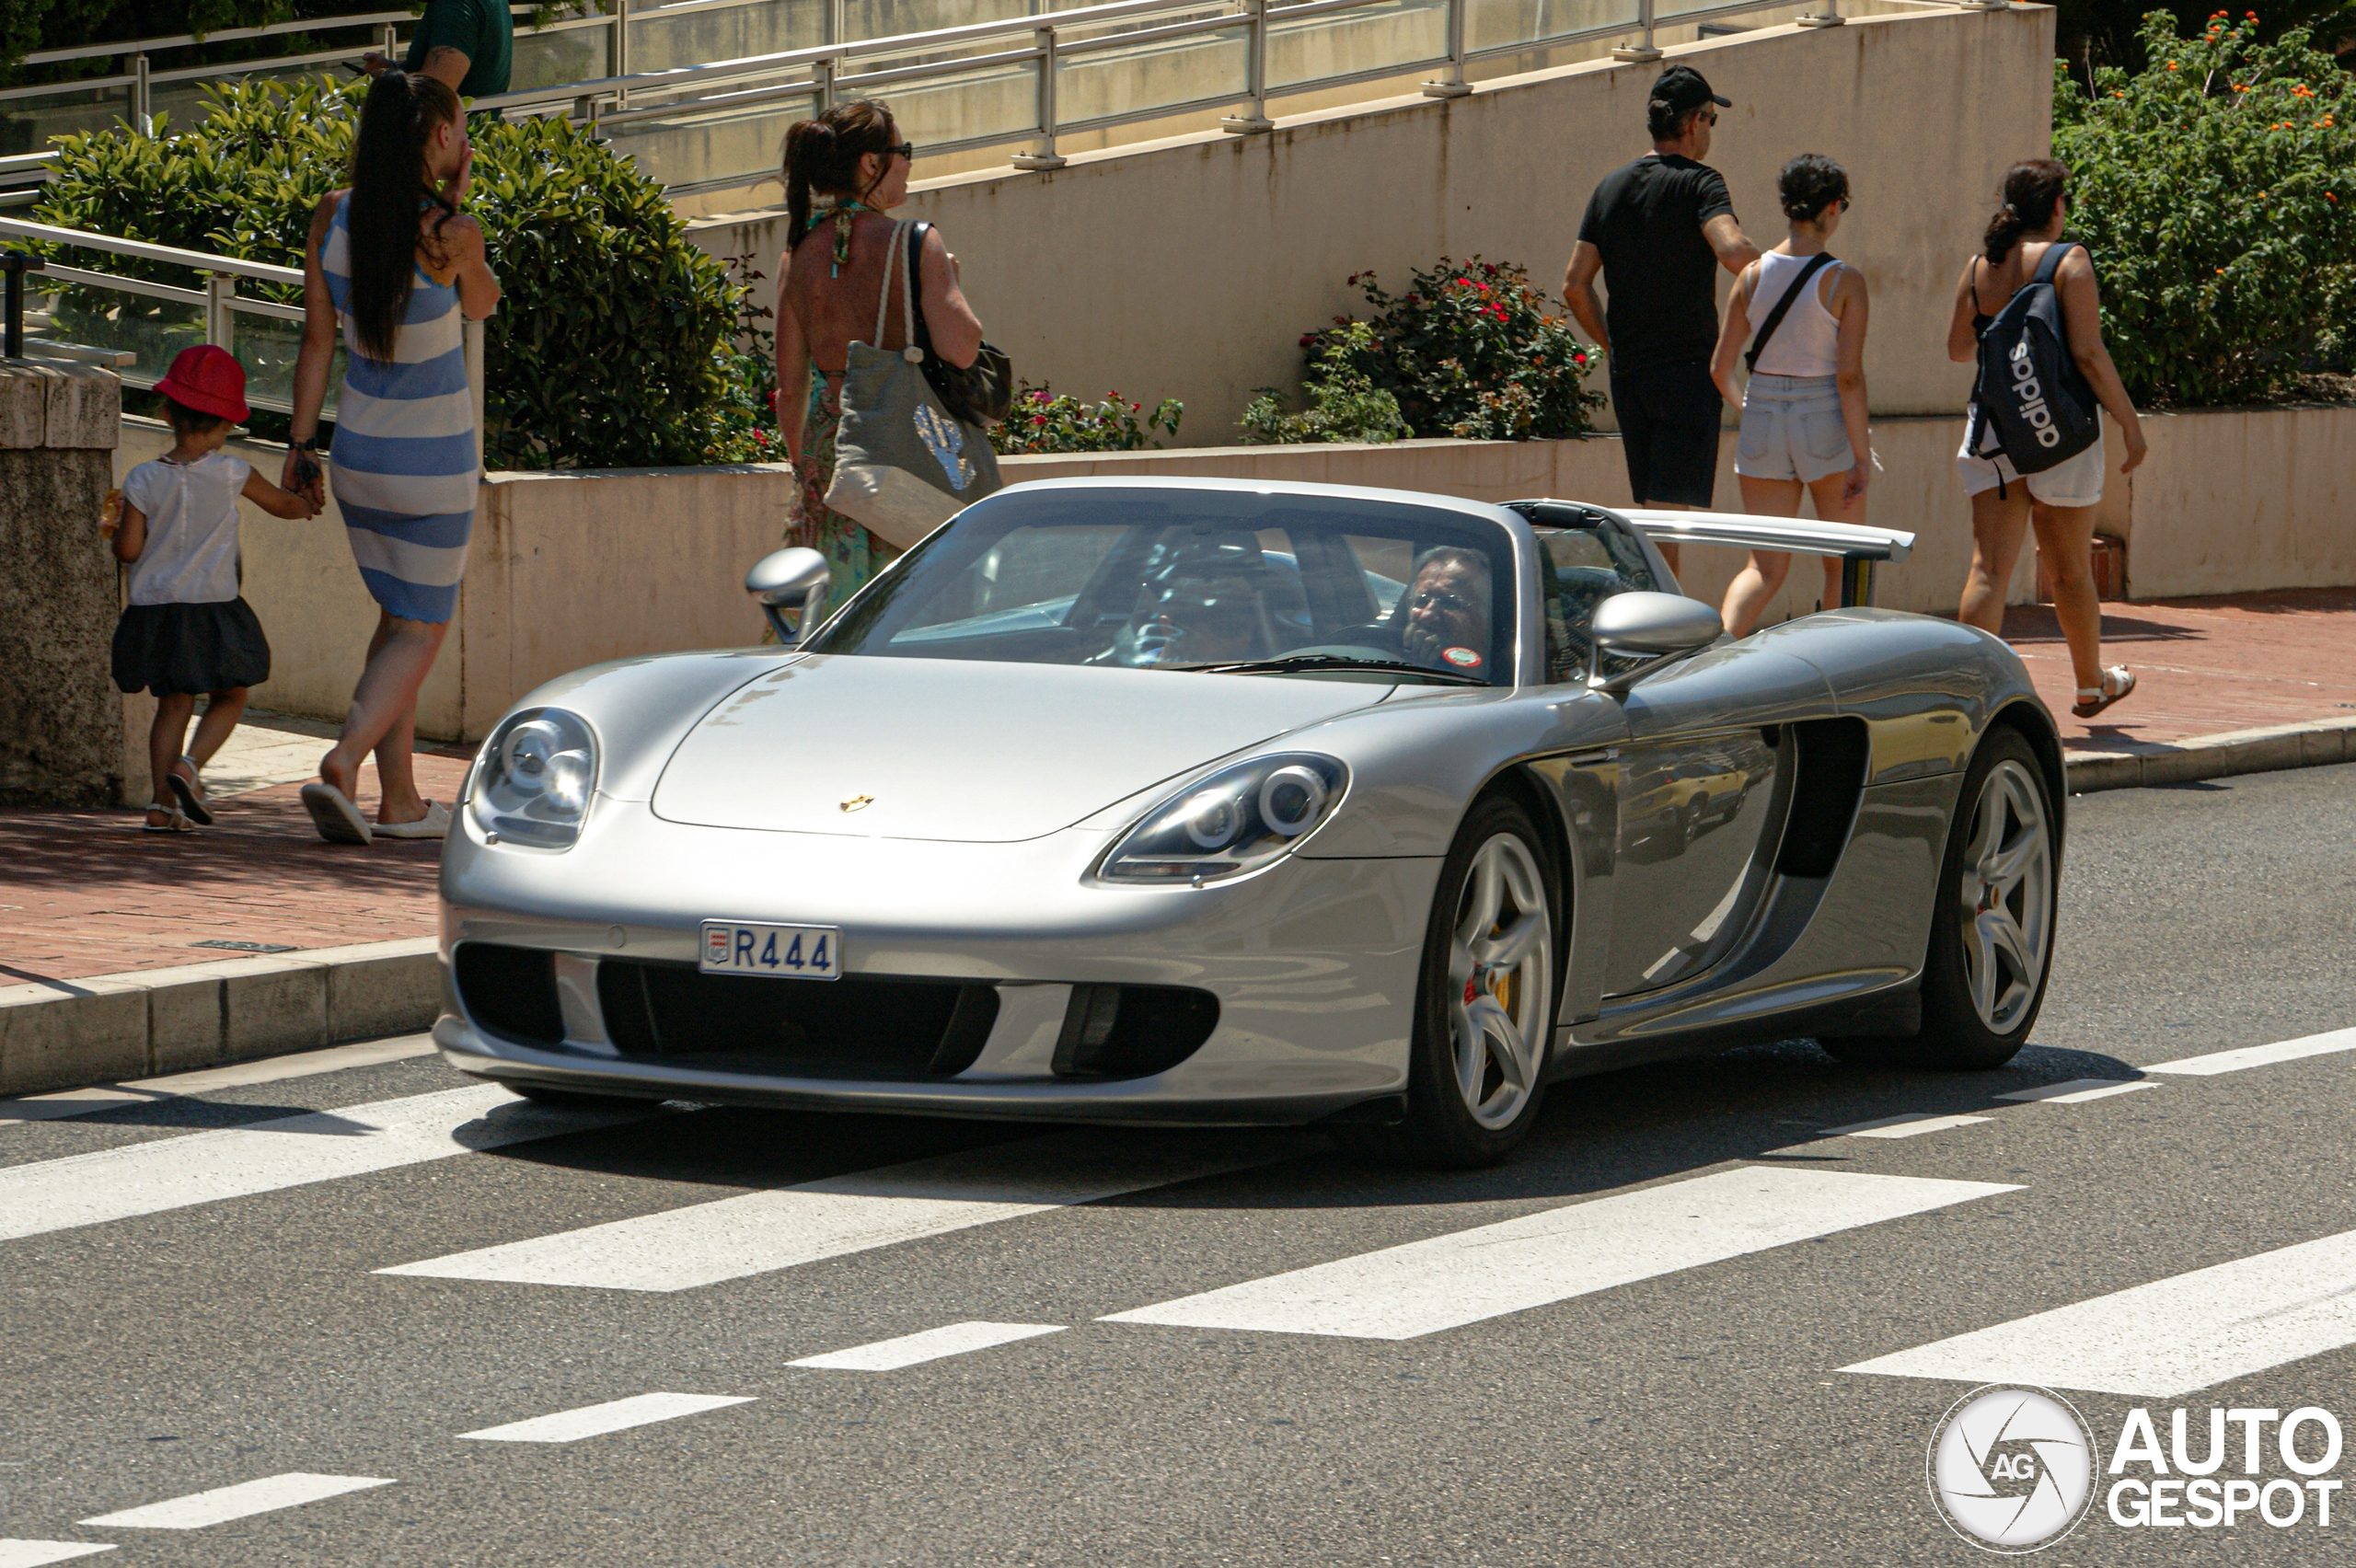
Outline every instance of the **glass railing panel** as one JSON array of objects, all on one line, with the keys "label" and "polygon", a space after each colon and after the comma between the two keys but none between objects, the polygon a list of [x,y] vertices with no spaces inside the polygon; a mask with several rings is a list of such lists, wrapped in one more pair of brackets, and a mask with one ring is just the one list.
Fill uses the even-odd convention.
[{"label": "glass railing panel", "polygon": [[590,27],[537,32],[519,24],[514,36],[509,90],[517,92],[605,77],[612,74],[610,27]]},{"label": "glass railing panel", "polygon": [[1636,25],[1640,12],[1635,0],[1464,0],[1469,6],[1466,24],[1467,49],[1473,52],[1541,44],[1552,40],[1611,27]]},{"label": "glass railing panel", "polygon": [[133,352],[136,362],[119,368],[125,384],[144,387],[161,378],[179,352],[205,342],[203,307],[197,304],[155,298],[93,285],[75,283],[59,287],[51,294],[38,326],[29,310],[27,336]]},{"label": "glass railing panel", "polygon": [[[1070,127],[1096,118],[1132,114],[1161,107],[1173,110],[1205,100],[1232,101],[1246,94],[1249,79],[1249,26],[1240,22],[1233,27],[1172,39],[1161,39],[1072,56],[1060,61],[1057,86],[1058,121]],[[1180,18],[1165,15],[1152,19],[1162,25]]]},{"label": "glass railing panel", "polygon": [[[254,407],[285,413],[291,409],[294,370],[303,334],[303,323],[234,310],[231,350],[247,373],[247,398]],[[340,339],[333,352],[321,418],[332,421],[345,370],[345,350]]]},{"label": "glass railing panel", "polygon": [[1379,0],[1365,6],[1300,19],[1271,23],[1268,44],[1268,80],[1272,86],[1291,86],[1389,67],[1403,69],[1447,55],[1447,6],[1444,0]]},{"label": "glass railing panel", "polygon": [[780,168],[784,133],[791,123],[813,113],[814,99],[795,97],[717,114],[706,111],[676,119],[660,118],[599,126],[616,152],[630,156],[641,171],[668,185],[686,185],[741,175],[746,184]]},{"label": "glass railing panel", "polygon": [[0,156],[46,150],[52,136],[80,132],[101,132],[114,128],[132,113],[128,87],[84,88],[61,87],[58,91],[0,101]]},{"label": "glass railing panel", "polygon": [[1042,0],[845,0],[845,41],[856,41],[1026,17],[1055,7]]},{"label": "glass railing panel", "polygon": [[[918,145],[920,174],[924,148],[981,137],[1017,138],[1034,130],[1037,124],[1037,68],[1035,63],[1015,63],[921,81],[893,84],[875,89],[872,95],[888,105],[903,137]],[[1019,37],[991,47],[1027,47],[1029,39]],[[861,60],[859,68],[889,68],[884,61]],[[889,65],[908,63],[904,56]]]},{"label": "glass railing panel", "polygon": [[676,69],[819,46],[828,42],[829,0],[766,0],[759,4],[688,13],[681,17],[633,19],[630,25],[630,66],[632,73]]}]

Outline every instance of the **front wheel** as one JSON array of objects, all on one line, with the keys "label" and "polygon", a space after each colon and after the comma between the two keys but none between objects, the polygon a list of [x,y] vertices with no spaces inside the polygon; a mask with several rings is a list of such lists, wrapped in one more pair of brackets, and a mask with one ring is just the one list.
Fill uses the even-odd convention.
[{"label": "front wheel", "polygon": [[1555,886],[1544,841],[1522,806],[1503,796],[1476,802],[1443,864],[1423,954],[1409,1073],[1407,1114],[1398,1127],[1366,1130],[1365,1144],[1388,1159],[1425,1165],[1472,1169],[1499,1161],[1525,1138],[1542,1101],[1555,1001]]},{"label": "front wheel", "polygon": [[2004,1065],[2025,1044],[2042,1005],[2053,951],[2058,884],[2056,813],[2050,788],[2027,743],[2015,730],[2000,729],[1985,737],[1966,773],[1938,881],[1929,945],[1922,982],[1922,1026],[1913,1038],[1826,1039],[1824,1047],[1842,1060],[1866,1065],[1983,1070]]}]

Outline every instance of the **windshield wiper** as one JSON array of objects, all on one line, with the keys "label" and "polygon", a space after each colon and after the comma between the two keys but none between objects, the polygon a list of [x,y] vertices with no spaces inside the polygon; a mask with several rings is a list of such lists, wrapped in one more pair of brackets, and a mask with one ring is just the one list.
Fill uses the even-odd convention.
[{"label": "windshield wiper", "polygon": [[1161,667],[1207,673],[1283,673],[1316,670],[1400,671],[1449,683],[1475,686],[1490,685],[1484,677],[1451,669],[1434,668],[1405,661],[1359,658],[1329,654],[1299,654],[1265,660],[1195,664],[1165,665]]}]

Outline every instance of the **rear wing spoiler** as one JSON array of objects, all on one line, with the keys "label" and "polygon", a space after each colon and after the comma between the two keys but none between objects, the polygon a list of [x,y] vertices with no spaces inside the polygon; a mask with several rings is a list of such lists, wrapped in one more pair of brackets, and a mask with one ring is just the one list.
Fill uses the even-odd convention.
[{"label": "rear wing spoiler", "polygon": [[1810,519],[1699,511],[1618,510],[1580,502],[1534,502],[1510,503],[1534,523],[1578,526],[1580,513],[1610,515],[1657,543],[1720,545],[1841,559],[1842,606],[1871,605],[1875,566],[1905,560],[1913,547],[1915,535],[1879,527],[1821,522]]},{"label": "rear wing spoiler", "polygon": [[1657,510],[1632,510],[1617,513],[1646,536],[1658,543],[1692,543],[1802,553],[1842,559],[1842,606],[1871,605],[1875,568],[1879,562],[1902,562],[1912,550],[1914,534],[1873,526],[1751,514]]}]

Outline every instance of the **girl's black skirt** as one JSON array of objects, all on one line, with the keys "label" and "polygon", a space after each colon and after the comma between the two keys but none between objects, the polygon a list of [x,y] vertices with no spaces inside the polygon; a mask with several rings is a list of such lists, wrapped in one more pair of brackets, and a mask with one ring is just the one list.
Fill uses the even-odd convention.
[{"label": "girl's black skirt", "polygon": [[118,688],[127,693],[146,689],[156,696],[204,694],[264,684],[271,674],[271,651],[259,619],[242,596],[225,603],[133,605],[124,609],[112,640],[111,671]]}]

